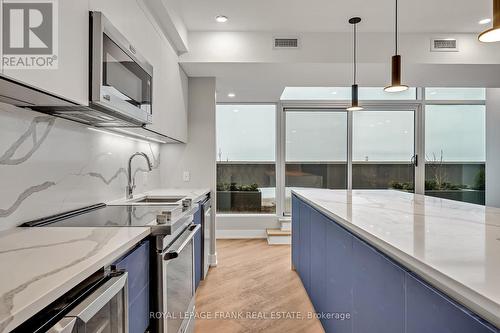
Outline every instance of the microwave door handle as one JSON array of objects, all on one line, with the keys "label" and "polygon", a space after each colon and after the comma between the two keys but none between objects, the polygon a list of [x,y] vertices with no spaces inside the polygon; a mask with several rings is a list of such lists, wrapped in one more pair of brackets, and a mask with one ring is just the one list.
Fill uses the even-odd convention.
[{"label": "microwave door handle", "polygon": [[171,260],[177,258],[182,251],[192,239],[201,227],[201,225],[197,224],[199,225],[192,225],[189,227],[190,231],[189,235],[183,242],[176,250],[171,250],[166,253],[165,254],[163,258],[166,261]]},{"label": "microwave door handle", "polygon": [[124,306],[125,315],[128,319],[128,303],[127,280],[127,272],[113,277],[75,307],[67,316],[70,317],[76,317],[85,323],[89,322],[93,317],[121,291],[123,290],[125,295]]}]

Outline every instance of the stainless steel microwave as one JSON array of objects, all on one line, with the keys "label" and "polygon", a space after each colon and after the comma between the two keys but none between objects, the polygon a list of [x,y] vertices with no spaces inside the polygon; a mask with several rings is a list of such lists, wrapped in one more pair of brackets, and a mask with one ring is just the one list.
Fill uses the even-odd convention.
[{"label": "stainless steel microwave", "polygon": [[138,51],[111,23],[101,12],[93,11],[89,14],[91,19],[90,30],[90,45],[91,49],[90,70],[90,97],[89,106],[99,110],[114,119],[121,119],[132,125],[141,126],[152,122],[152,93],[153,67]]}]

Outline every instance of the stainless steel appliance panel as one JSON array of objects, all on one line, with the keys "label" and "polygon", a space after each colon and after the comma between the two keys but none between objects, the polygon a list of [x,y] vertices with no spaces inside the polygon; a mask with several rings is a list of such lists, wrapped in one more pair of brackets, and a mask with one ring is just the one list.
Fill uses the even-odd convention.
[{"label": "stainless steel appliance panel", "polygon": [[102,108],[107,109],[114,113],[119,113],[129,118],[134,119],[140,124],[152,123],[152,90],[153,68],[139,52],[111,23],[102,13],[95,11],[90,13],[92,21],[91,30],[91,77],[90,104]]},{"label": "stainless steel appliance panel", "polygon": [[111,277],[101,286],[78,304],[70,311],[57,323],[46,332],[55,333],[128,333],[128,301],[127,280],[128,276],[126,272],[120,272]]},{"label": "stainless steel appliance panel", "polygon": [[164,333],[176,333],[186,326],[191,318],[185,316],[185,314],[194,311],[195,282],[194,249],[193,239],[196,233],[200,231],[201,225],[190,224],[174,242],[162,252],[158,253],[158,259],[157,261],[160,266],[159,275],[158,298],[159,310],[163,317],[157,323],[157,331]]},{"label": "stainless steel appliance panel", "polygon": [[203,264],[203,270],[202,279],[205,279],[208,272],[210,266],[209,259],[211,244],[212,240],[211,236],[212,228],[212,202],[210,198],[202,205],[203,209],[203,219],[202,223],[203,227],[203,235],[204,239],[203,244],[203,255],[202,260]]}]

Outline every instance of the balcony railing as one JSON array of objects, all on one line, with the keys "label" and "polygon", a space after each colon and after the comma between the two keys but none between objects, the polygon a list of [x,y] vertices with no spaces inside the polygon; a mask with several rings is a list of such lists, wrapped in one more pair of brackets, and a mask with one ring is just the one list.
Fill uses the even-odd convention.
[{"label": "balcony railing", "polygon": [[[276,167],[274,162],[218,162],[217,167],[217,212],[222,213],[276,213]],[[484,205],[485,201],[485,178],[484,174],[485,162],[440,162],[426,164],[426,175],[425,194],[438,197]],[[354,161],[352,169],[353,177],[353,189],[393,189],[413,192],[414,186],[414,168],[411,163],[403,162],[358,162]],[[288,162],[285,167],[285,187],[301,187],[343,189],[347,188],[347,162]],[[286,195],[285,206],[285,212],[289,211],[289,195]]]}]

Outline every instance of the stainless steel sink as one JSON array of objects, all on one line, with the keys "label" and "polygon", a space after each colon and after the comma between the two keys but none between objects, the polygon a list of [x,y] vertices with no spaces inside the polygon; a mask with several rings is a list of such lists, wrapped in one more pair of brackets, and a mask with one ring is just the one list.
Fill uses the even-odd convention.
[{"label": "stainless steel sink", "polygon": [[142,205],[163,206],[170,206],[174,207],[177,206],[182,208],[183,204],[183,200],[187,198],[186,196],[150,196],[146,195],[141,197],[130,199],[119,200],[112,202],[108,203],[108,205],[128,205],[132,206],[137,205]]}]

